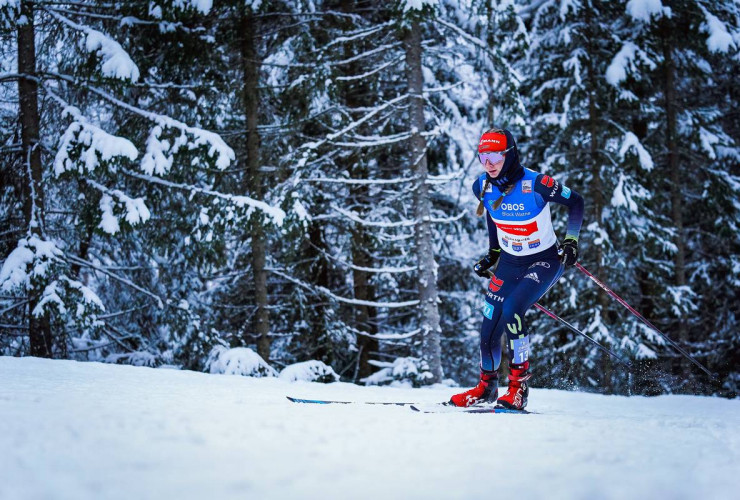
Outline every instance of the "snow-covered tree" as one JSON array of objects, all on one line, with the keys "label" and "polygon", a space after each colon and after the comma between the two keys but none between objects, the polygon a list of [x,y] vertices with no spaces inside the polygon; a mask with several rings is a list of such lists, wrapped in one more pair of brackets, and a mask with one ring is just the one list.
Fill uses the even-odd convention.
[{"label": "snow-covered tree", "polygon": [[[607,76],[609,83],[625,93],[633,93],[641,104],[642,143],[647,154],[656,159],[656,171],[646,179],[646,186],[653,194],[649,206],[670,232],[671,238],[655,238],[647,245],[658,264],[646,271],[646,281],[664,283],[663,293],[647,302],[664,328],[706,364],[723,363],[724,352],[712,352],[708,339],[729,338],[725,325],[737,315],[735,295],[718,289],[716,282],[737,281],[737,269],[731,264],[738,247],[737,232],[732,229],[738,219],[737,207],[729,200],[737,198],[738,143],[728,132],[722,119],[728,96],[721,82],[726,72],[739,57],[740,13],[735,2],[708,2],[697,0],[654,2],[632,0],[626,3],[625,22],[629,36],[624,39]],[[690,364],[684,358],[682,376],[688,380]]]},{"label": "snow-covered tree", "polygon": [[[27,233],[2,265],[2,290],[26,294],[29,314],[30,352],[42,355],[66,355],[67,346],[76,352],[118,355],[122,349],[130,360],[165,362],[174,338],[192,329],[202,336],[198,318],[191,313],[186,290],[195,291],[187,275],[169,274],[170,267],[189,260],[188,250],[177,245],[192,243],[201,250],[214,248],[211,243],[238,215],[265,210],[279,223],[284,213],[252,198],[219,192],[215,185],[220,173],[234,161],[234,152],[220,137],[200,126],[210,114],[197,110],[198,96],[187,84],[160,78],[187,74],[182,60],[171,66],[157,54],[142,65],[133,60],[155,47],[152,35],[174,42],[173,57],[187,44],[209,43],[200,28],[187,26],[182,20],[205,14],[209,7],[201,2],[177,2],[170,6],[101,4],[94,2],[24,2],[4,6],[5,25],[14,26],[18,33],[20,135],[24,138],[20,157],[27,173],[25,193]],[[172,223],[130,239],[130,231],[151,221],[154,208],[163,210],[154,220],[174,219]],[[123,324],[143,320],[131,335],[120,330],[121,316],[138,309],[150,309],[148,314],[130,317]],[[127,50],[108,34],[113,26],[127,35],[131,45]],[[135,305],[131,310],[101,314],[106,304],[121,307]],[[189,254],[195,260],[208,261],[208,256]],[[188,116],[191,125],[172,115]],[[149,304],[135,303],[143,297]],[[150,31],[137,36],[137,29]],[[108,293],[110,301],[99,300]]]}]

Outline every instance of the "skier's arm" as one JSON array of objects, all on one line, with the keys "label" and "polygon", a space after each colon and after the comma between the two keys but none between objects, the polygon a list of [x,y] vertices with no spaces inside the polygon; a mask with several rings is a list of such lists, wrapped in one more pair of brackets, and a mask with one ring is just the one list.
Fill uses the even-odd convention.
[{"label": "skier's arm", "polygon": [[[497,228],[488,211],[489,210],[485,210],[485,216],[487,224],[489,239],[489,249],[497,251],[500,251],[500,246],[498,241],[497,232]],[[480,200],[480,189],[481,191],[480,179],[475,179],[473,186],[473,191],[476,197],[476,199]]]},{"label": "skier's arm", "polygon": [[565,239],[570,239],[578,241],[579,235],[583,220],[584,212],[584,200],[579,194],[551,177],[541,173],[536,179],[534,189],[539,194],[540,194],[545,202],[554,202],[567,206],[569,211],[567,229]]}]

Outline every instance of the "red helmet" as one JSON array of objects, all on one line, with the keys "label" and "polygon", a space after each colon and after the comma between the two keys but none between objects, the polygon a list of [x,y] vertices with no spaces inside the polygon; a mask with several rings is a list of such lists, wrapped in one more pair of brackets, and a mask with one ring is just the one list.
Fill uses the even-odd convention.
[{"label": "red helmet", "polygon": [[485,132],[481,137],[479,141],[478,153],[501,152],[508,150],[507,143],[507,138],[503,130],[499,129],[492,129]]}]

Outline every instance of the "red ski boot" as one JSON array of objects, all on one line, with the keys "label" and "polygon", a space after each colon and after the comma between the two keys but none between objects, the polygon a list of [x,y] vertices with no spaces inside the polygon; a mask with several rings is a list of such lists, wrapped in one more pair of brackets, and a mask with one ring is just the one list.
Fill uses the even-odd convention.
[{"label": "red ski boot", "polygon": [[480,403],[495,403],[498,395],[498,375],[497,371],[491,372],[482,372],[480,381],[477,386],[465,392],[458,394],[452,396],[450,400],[451,405],[459,407],[468,407]]},{"label": "red ski boot", "polygon": [[531,376],[529,370],[529,362],[527,360],[522,364],[510,364],[509,385],[507,391],[502,397],[497,400],[497,404],[508,409],[521,410],[526,407],[529,390],[526,382]]}]

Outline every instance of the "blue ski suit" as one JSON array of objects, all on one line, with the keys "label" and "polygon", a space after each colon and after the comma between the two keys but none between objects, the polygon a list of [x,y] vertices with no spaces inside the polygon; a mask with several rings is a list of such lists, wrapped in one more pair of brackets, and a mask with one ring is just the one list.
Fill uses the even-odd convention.
[{"label": "blue ski suit", "polygon": [[[549,176],[524,168],[524,174],[496,210],[492,207],[502,193],[498,187],[489,184],[482,200],[485,206],[490,248],[501,250],[497,268],[489,283],[483,308],[483,318],[480,341],[481,369],[485,371],[497,370],[501,361],[501,336],[506,332],[511,363],[519,364],[529,360],[529,333],[524,318],[526,310],[539,300],[560,277],[564,269],[557,252],[557,240],[553,229],[549,203],[553,202],[568,206],[568,221],[566,238],[578,239],[583,219],[584,202],[579,194]],[[474,182],[473,190],[478,200],[486,182],[485,172]]]}]

